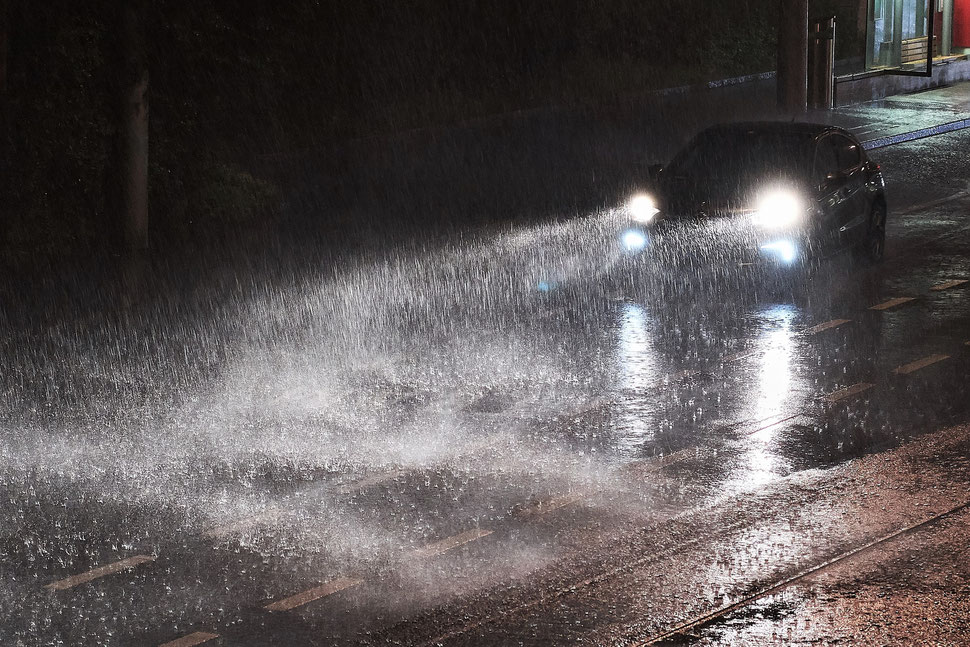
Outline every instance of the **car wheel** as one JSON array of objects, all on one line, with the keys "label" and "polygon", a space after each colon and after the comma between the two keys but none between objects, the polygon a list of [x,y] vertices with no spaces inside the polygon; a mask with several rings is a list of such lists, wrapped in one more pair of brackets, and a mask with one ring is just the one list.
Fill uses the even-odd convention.
[{"label": "car wheel", "polygon": [[887,211],[885,205],[880,202],[876,202],[872,205],[867,233],[858,254],[861,259],[869,263],[875,264],[883,261],[885,250],[886,226]]}]

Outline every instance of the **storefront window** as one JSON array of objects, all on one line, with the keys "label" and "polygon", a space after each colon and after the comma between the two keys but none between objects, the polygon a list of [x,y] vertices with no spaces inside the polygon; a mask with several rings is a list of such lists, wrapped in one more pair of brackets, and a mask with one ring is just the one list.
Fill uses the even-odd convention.
[{"label": "storefront window", "polygon": [[915,74],[929,73],[932,58],[940,53],[940,39],[934,33],[937,22],[934,9],[942,8],[948,3],[952,6],[952,0],[869,0],[866,61],[867,70],[881,70]]}]

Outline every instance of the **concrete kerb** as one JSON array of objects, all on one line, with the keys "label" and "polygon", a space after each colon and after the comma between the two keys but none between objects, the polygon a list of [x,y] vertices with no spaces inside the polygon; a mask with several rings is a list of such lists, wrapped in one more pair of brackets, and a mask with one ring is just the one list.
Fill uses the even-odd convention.
[{"label": "concrete kerb", "polygon": [[777,75],[773,70],[768,72],[759,73],[724,79],[716,80],[695,84],[679,86],[654,90],[645,94],[648,96],[666,97],[674,95],[680,95],[702,91],[722,88],[749,83],[774,79]]},{"label": "concrete kerb", "polygon": [[970,118],[968,118],[934,126],[924,128],[904,133],[881,137],[875,139],[862,142],[863,148],[867,150],[872,150],[924,138],[970,128]]}]

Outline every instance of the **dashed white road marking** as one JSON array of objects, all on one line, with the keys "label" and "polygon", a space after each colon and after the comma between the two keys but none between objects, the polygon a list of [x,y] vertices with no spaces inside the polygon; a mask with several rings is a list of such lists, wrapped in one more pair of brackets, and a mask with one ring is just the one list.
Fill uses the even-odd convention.
[{"label": "dashed white road marking", "polygon": [[796,413],[769,423],[767,421],[785,414],[778,414],[755,423],[753,424],[761,425],[753,429],[742,432],[742,436],[751,436],[758,433],[779,425],[783,423],[791,421],[803,416],[805,412],[798,412]]},{"label": "dashed white road marking", "polygon": [[666,376],[661,382],[661,384],[670,384],[679,382],[685,379],[689,379],[698,375],[702,372],[697,369],[685,369]]},{"label": "dashed white road marking", "polygon": [[685,448],[669,453],[630,463],[625,467],[625,471],[638,471],[641,473],[656,473],[666,468],[681,462],[702,456],[706,457],[716,453],[716,448],[711,446],[699,445],[698,446]]},{"label": "dashed white road marking", "polygon": [[281,519],[286,513],[284,510],[274,507],[268,509],[262,513],[255,515],[230,523],[221,525],[204,531],[203,536],[210,538],[219,538],[235,534],[241,534],[254,528],[259,525],[273,523]]},{"label": "dashed white road marking", "polygon": [[833,403],[868,390],[874,386],[872,383],[861,382],[836,391],[823,397],[822,400]]},{"label": "dashed white road marking", "polygon": [[612,399],[602,396],[597,396],[581,403],[577,406],[569,409],[563,409],[563,416],[580,416],[591,412],[608,405],[612,404]]},{"label": "dashed white road marking", "polygon": [[[248,531],[259,525],[273,523],[294,512],[277,507],[271,507],[264,512],[203,531],[204,536],[210,538],[219,538]],[[390,472],[382,472],[335,487],[333,491],[339,494],[350,494],[371,486],[377,485],[394,480],[403,475],[404,471],[398,470]]]},{"label": "dashed white road marking", "polygon": [[757,350],[745,350],[726,357],[721,361],[724,363],[731,363],[737,361],[756,355],[761,352]]},{"label": "dashed white road marking", "polygon": [[335,490],[341,494],[349,494],[371,486],[382,484],[396,479],[405,473],[402,471],[391,471],[393,472],[378,473],[344,485]]},{"label": "dashed white road marking", "polygon": [[934,286],[929,289],[932,291],[942,291],[968,283],[968,279],[957,279],[949,281]]},{"label": "dashed white road marking", "polygon": [[412,554],[416,557],[421,558],[426,558],[436,556],[468,543],[475,541],[491,534],[493,531],[480,528],[476,528],[460,534],[435,542],[414,550]]},{"label": "dashed white road marking", "polygon": [[[713,456],[717,454],[718,447],[709,445],[699,445],[688,447],[666,454],[656,456],[632,462],[620,469],[624,471],[635,471],[645,473],[654,473],[681,462],[695,458]],[[747,437],[805,416],[805,412],[798,412],[792,415],[778,414],[757,420],[747,419],[721,427],[717,430],[725,434],[735,433],[740,437]],[[752,428],[741,430],[739,429],[747,426]]]},{"label": "dashed white road marking", "polygon": [[947,359],[951,356],[944,354],[935,354],[898,367],[893,372],[900,375],[908,374],[942,361]]},{"label": "dashed white road marking", "polygon": [[898,297],[868,308],[871,310],[881,311],[890,309],[895,307],[915,300],[915,297]]},{"label": "dashed white road marking", "polygon": [[519,510],[514,516],[524,518],[546,515],[554,511],[582,501],[583,497],[578,493],[570,493],[551,497]]},{"label": "dashed white road marking", "polygon": [[816,334],[823,331],[835,328],[850,322],[852,320],[846,319],[835,319],[830,321],[822,323],[807,329],[804,332],[809,335]]},{"label": "dashed white road marking", "polygon": [[319,586],[272,603],[263,607],[269,611],[287,611],[319,599],[362,584],[363,580],[351,578],[339,578]]},{"label": "dashed white road marking", "polygon": [[145,555],[137,555],[95,569],[48,584],[44,587],[50,590],[64,590],[109,575],[133,568],[143,563],[154,561],[156,557]]},{"label": "dashed white road marking", "polygon": [[196,632],[162,644],[158,647],[192,647],[220,637],[218,634],[203,632]]}]

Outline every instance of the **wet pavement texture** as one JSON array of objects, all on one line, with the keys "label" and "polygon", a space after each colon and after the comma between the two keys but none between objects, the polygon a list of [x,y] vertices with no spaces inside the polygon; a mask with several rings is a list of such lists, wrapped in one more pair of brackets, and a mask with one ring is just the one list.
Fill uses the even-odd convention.
[{"label": "wet pavement texture", "polygon": [[968,130],[873,151],[888,179],[891,205],[886,260],[879,268],[862,267],[847,255],[826,259],[816,271],[783,282],[748,276],[715,282],[702,275],[659,275],[615,246],[621,213],[602,210],[547,224],[508,228],[428,247],[411,247],[243,285],[238,274],[201,275],[172,299],[137,302],[119,314],[92,308],[83,318],[4,313],[0,472],[0,643],[13,645],[551,644],[642,644],[738,603],[743,606],[664,639],[705,644],[756,644],[791,638],[865,644],[868,637],[970,639],[957,606],[934,616],[913,611],[967,591],[962,565],[940,574],[948,555],[959,561],[966,513],[960,511],[759,595],[826,562],[966,503],[969,492],[966,377],[970,359],[970,228]]},{"label": "wet pavement texture", "polygon": [[667,644],[718,645],[781,644],[809,644],[964,645],[970,632],[970,574],[967,568],[968,558],[967,534],[970,529],[966,508],[927,527],[860,554],[791,585],[783,591],[766,596],[704,628],[673,640]]},{"label": "wet pavement texture", "polygon": [[[770,644],[793,636],[771,611],[776,600],[797,590],[825,599],[820,580],[872,576],[853,567],[866,560],[870,572],[887,568],[887,556],[939,527],[952,528],[951,539],[966,525],[968,428],[960,427],[925,436],[896,450],[870,455],[835,468],[797,472],[756,491],[721,496],[663,523],[635,529],[614,544],[611,553],[594,553],[566,569],[570,576],[559,580],[550,575],[526,595],[502,590],[479,606],[459,605],[424,618],[424,622],[404,625],[381,637],[391,643],[434,644],[689,644]],[[960,594],[966,584],[961,565],[944,568],[947,542],[920,558],[928,565],[937,554],[936,574],[925,578],[938,584],[923,588],[928,598]],[[844,614],[832,622],[859,644],[872,644],[865,628],[881,611],[889,615],[905,610],[905,605],[881,609],[874,605],[869,618]],[[837,633],[809,632],[804,621],[797,640],[826,644]],[[897,638],[918,641],[932,635],[937,618],[930,615],[917,632]],[[918,627],[924,609],[910,608],[904,620]],[[958,608],[948,618],[953,629],[961,628]],[[892,576],[882,579],[884,596],[891,595]],[[835,612],[820,601],[812,611]],[[954,460],[963,466],[956,469],[943,463]],[[911,583],[903,581],[899,586],[904,593]]]},{"label": "wet pavement texture", "polygon": [[863,142],[882,140],[909,133],[946,124],[965,120],[970,109],[970,98],[963,83],[923,92],[890,96],[882,99],[844,107],[833,113],[833,123],[850,129]]}]

